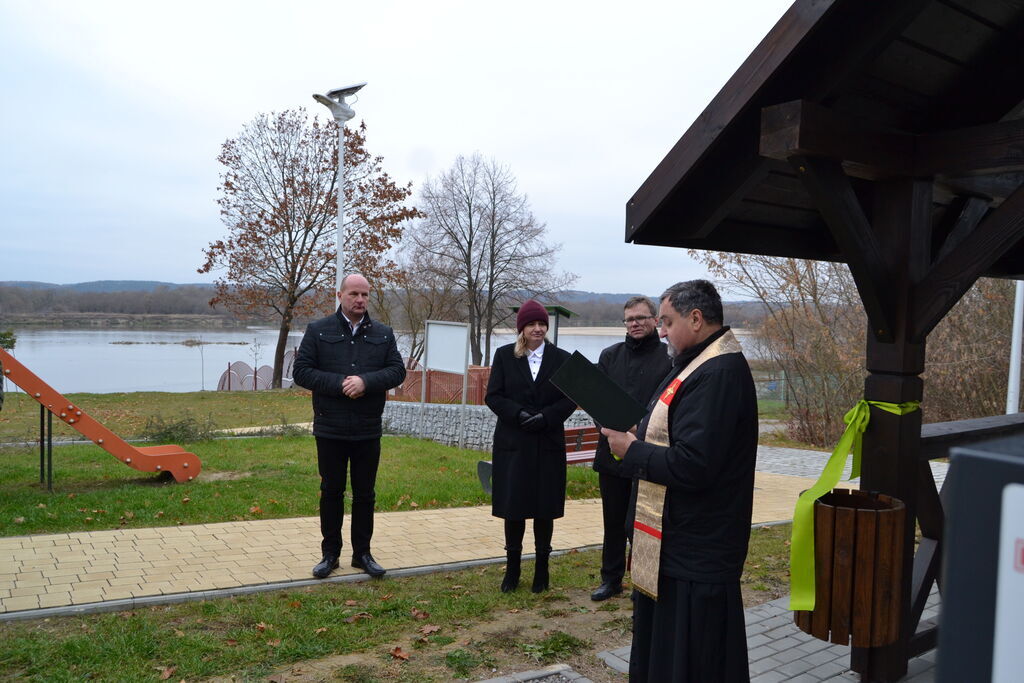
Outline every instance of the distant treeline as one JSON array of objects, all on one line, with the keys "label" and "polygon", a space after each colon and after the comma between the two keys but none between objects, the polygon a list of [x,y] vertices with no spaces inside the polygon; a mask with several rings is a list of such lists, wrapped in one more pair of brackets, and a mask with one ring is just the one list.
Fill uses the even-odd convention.
[{"label": "distant treeline", "polygon": [[222,309],[211,308],[208,303],[213,294],[209,288],[186,286],[172,288],[162,287],[149,291],[83,292],[64,289],[35,289],[22,287],[0,286],[0,314],[32,314],[91,313],[122,314],[170,314],[209,315],[232,318],[230,313]]},{"label": "distant treeline", "polygon": [[[0,286],[0,315],[12,315],[58,316],[62,314],[85,313],[124,315],[201,315],[233,320],[239,319],[223,307],[213,308],[208,305],[213,293],[210,288],[194,286],[157,287],[149,291],[75,291],[67,288],[55,289],[32,288],[13,286]],[[585,327],[610,327],[621,326],[623,304],[629,295],[622,294],[619,301],[606,294],[595,294],[592,299],[586,298],[588,293],[574,292],[571,301],[545,303],[560,303],[575,314],[565,325]],[[725,302],[725,322],[735,327],[752,328],[759,326],[765,315],[764,306],[758,302]],[[392,321],[393,324],[402,325],[402,321]],[[306,321],[296,320],[301,325]]]}]

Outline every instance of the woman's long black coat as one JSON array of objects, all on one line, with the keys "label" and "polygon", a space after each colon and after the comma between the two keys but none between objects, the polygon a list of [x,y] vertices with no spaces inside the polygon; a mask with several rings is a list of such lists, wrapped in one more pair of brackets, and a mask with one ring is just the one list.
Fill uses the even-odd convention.
[{"label": "woman's long black coat", "polygon": [[[566,485],[566,458],[563,423],[574,411],[577,406],[549,381],[551,376],[570,355],[547,342],[544,348],[542,361],[536,381],[532,378],[527,358],[514,357],[514,343],[496,349],[492,365],[485,402],[497,417],[492,449],[493,471],[492,515],[510,520],[559,518],[563,516]],[[518,414],[523,409],[544,414],[547,425],[543,431],[532,433],[524,432],[519,426]]]}]

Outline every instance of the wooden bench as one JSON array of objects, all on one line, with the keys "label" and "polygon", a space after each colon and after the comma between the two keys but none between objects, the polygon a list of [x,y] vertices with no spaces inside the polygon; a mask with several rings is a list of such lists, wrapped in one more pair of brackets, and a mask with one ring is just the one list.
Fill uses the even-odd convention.
[{"label": "wooden bench", "polygon": [[[600,434],[595,426],[565,428],[565,438],[566,460],[567,465],[585,464],[594,461],[597,444]],[[492,493],[491,477],[492,473],[492,461],[480,460],[478,464],[477,471],[483,490],[488,494]]]}]

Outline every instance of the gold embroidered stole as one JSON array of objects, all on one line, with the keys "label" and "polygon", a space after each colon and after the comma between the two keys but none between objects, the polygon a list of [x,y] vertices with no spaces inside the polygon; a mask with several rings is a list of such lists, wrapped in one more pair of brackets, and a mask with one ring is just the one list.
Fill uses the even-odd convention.
[{"label": "gold embroidered stole", "polygon": [[[666,492],[666,486],[641,479],[638,483],[638,490],[634,521],[634,535],[632,547],[631,572],[632,582],[635,588],[652,599],[657,600],[664,509]],[[652,410],[645,436],[644,442],[666,447],[670,445],[670,426],[668,422],[669,407],[684,381],[707,360],[723,354],[742,352],[742,348],[730,329],[696,356],[664,390]]]}]

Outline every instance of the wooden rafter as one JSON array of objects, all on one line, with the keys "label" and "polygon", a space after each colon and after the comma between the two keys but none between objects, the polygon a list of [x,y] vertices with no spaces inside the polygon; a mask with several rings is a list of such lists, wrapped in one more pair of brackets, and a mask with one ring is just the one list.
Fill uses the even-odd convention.
[{"label": "wooden rafter", "polygon": [[879,341],[891,341],[893,337],[892,307],[884,295],[887,287],[888,277],[881,248],[848,178],[839,163],[833,160],[809,157],[793,156],[790,161],[817,205],[833,237],[847,261],[859,291],[874,334]]}]

